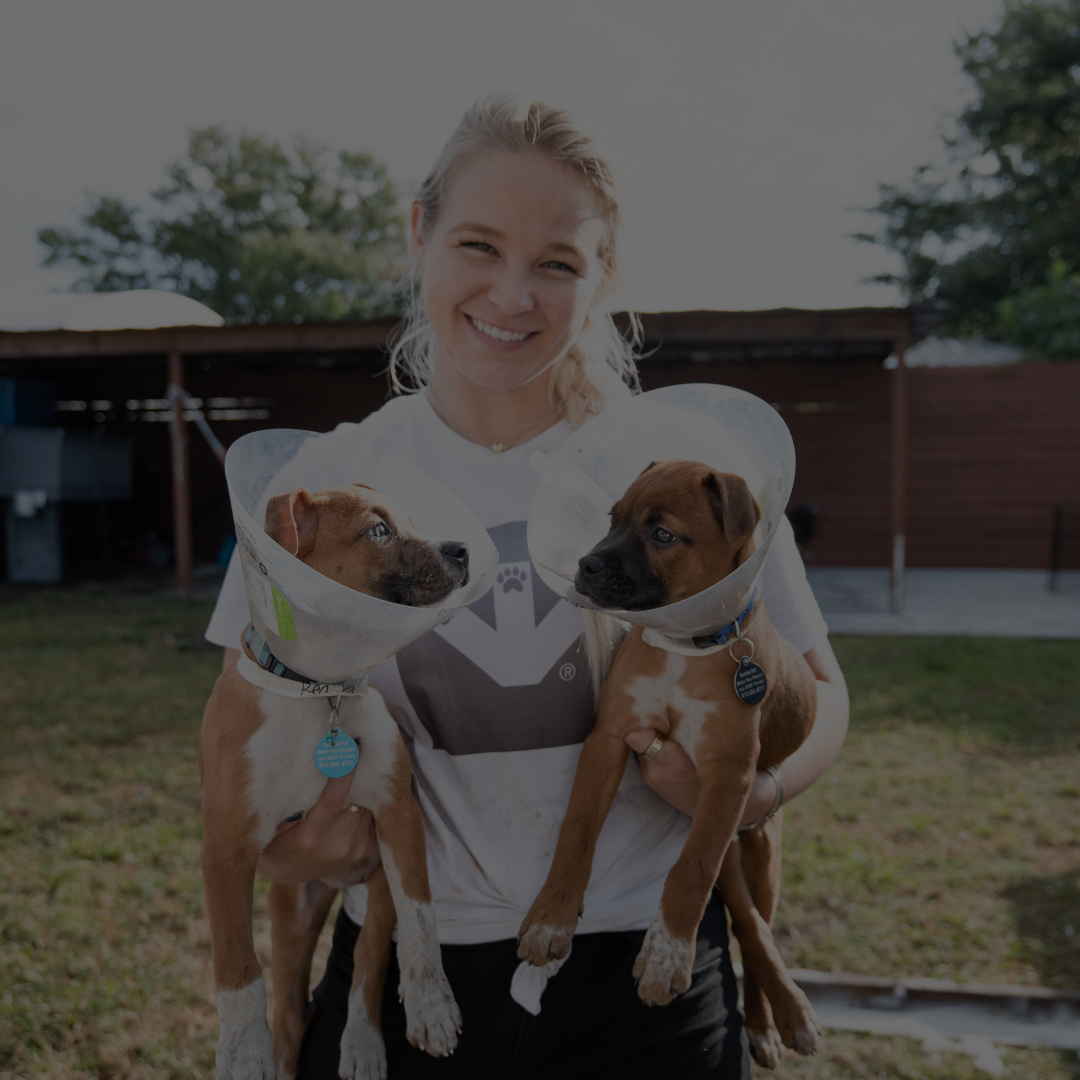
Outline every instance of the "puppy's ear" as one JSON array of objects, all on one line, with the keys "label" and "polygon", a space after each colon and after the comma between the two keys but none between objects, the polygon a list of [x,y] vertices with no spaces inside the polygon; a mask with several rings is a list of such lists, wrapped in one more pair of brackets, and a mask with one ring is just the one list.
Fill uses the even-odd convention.
[{"label": "puppy's ear", "polygon": [[713,513],[730,544],[737,545],[753,532],[760,518],[760,510],[744,479],[733,474],[709,472],[703,479]]},{"label": "puppy's ear", "polygon": [[639,477],[643,475],[657,466],[663,463],[658,461],[652,461],[639,475]]},{"label": "puppy's ear", "polygon": [[302,559],[313,551],[318,530],[318,510],[312,497],[306,489],[300,488],[291,493],[272,497],[268,502],[264,527],[267,534],[291,554]]}]

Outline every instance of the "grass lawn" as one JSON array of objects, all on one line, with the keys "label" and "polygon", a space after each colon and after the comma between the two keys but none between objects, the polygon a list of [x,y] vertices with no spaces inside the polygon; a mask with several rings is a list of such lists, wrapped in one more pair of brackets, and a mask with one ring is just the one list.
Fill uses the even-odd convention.
[{"label": "grass lawn", "polygon": [[[216,1018],[198,865],[199,799],[195,739],[203,703],[220,667],[220,654],[200,644],[211,602],[81,590],[2,594],[0,619],[0,1076],[212,1077]],[[841,638],[835,643],[854,695],[854,722],[840,762],[815,788],[788,807],[785,882],[777,933],[790,966],[1080,988],[1080,643],[958,639]],[[909,1040],[830,1034],[816,1059],[784,1061],[781,1077],[976,1077],[966,1056],[927,1057]],[[1080,1078],[1077,1057],[1038,1049],[1007,1052],[1010,1077]],[[264,901],[257,916],[257,940],[267,960]]]}]

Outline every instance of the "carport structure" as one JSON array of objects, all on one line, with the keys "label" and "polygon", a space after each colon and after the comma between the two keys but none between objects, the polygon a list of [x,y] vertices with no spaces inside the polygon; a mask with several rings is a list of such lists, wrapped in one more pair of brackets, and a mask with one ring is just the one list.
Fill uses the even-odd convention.
[{"label": "carport structure", "polygon": [[[203,439],[188,437],[191,422],[206,421],[225,445],[247,431],[270,426],[328,430],[341,421],[357,421],[386,400],[385,345],[396,324],[391,320],[355,322],[89,331],[51,330],[0,334],[0,375],[50,380],[66,410],[57,414],[60,424],[129,433],[135,440],[135,498],[128,517],[174,539],[179,587],[189,587],[192,557],[211,558],[232,524],[220,465]],[[815,502],[821,509],[820,529],[810,551],[820,564],[893,565],[897,600],[901,598],[908,520],[908,374],[903,353],[941,320],[932,308],[908,307],[813,311],[788,309],[748,312],[698,311],[645,314],[641,382],[646,389],[676,382],[717,382],[740,386],[774,403],[792,429],[799,457],[793,503]],[[882,366],[891,354],[900,360],[891,371]],[[183,388],[170,399],[168,385]]]}]

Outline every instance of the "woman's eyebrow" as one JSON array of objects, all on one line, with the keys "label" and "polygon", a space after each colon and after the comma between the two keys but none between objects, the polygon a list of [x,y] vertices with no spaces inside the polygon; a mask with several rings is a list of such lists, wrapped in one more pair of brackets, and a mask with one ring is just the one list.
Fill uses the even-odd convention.
[{"label": "woman's eyebrow", "polygon": [[465,231],[475,232],[496,238],[501,238],[503,234],[499,230],[492,227],[475,223],[466,222],[452,228],[449,232],[454,233]]}]

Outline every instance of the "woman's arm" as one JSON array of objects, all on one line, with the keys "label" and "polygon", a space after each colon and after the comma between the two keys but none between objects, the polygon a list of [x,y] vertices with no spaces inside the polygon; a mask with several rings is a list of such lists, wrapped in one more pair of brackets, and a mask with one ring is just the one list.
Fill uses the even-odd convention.
[{"label": "woman's arm", "polygon": [[[822,645],[803,655],[817,678],[818,706],[814,726],[802,746],[779,766],[786,802],[812,785],[835,759],[843,743],[848,728],[849,702],[846,684],[828,639]],[[626,736],[626,743],[638,754],[643,778],[649,787],[679,809],[692,816],[696,802],[698,787],[696,769],[687,754],[673,741],[666,742],[658,755],[651,761],[639,757],[648,748],[656,734],[653,729],[641,729]],[[747,825],[770,812],[775,800],[776,790],[774,779],[766,772],[759,770],[745,808],[742,823]]]}]

